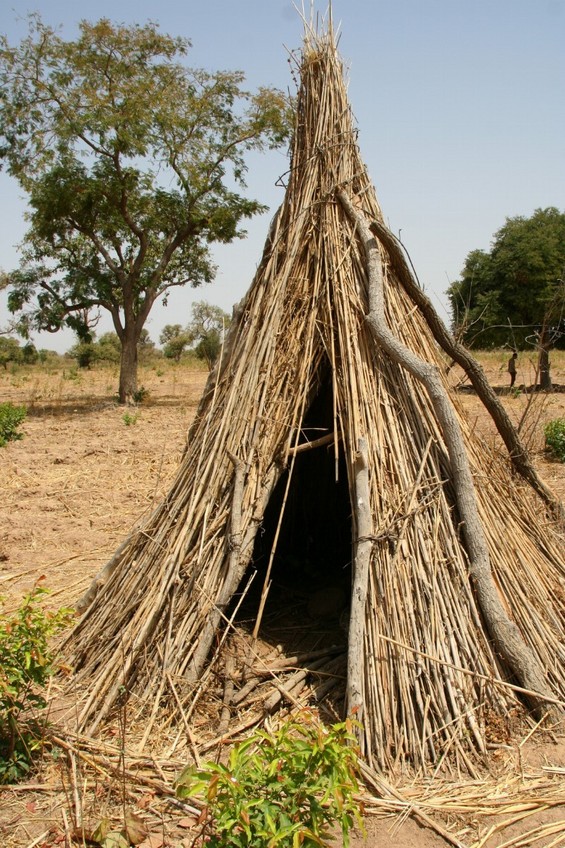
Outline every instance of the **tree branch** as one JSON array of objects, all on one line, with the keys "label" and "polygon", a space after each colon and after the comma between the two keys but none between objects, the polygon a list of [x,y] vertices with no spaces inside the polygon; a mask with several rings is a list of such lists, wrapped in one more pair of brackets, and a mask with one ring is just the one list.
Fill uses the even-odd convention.
[{"label": "tree branch", "polygon": [[422,312],[435,339],[447,354],[464,369],[478,395],[490,414],[501,437],[508,450],[510,460],[516,472],[522,476],[542,498],[558,520],[565,521],[565,510],[563,505],[545,483],[541,480],[530,459],[528,453],[504,408],[489,383],[481,366],[464,347],[451,336],[435,310],[431,302],[416,282],[403,254],[398,240],[382,222],[373,219],[368,226],[371,232],[376,235],[385,248],[395,275],[411,299]]},{"label": "tree branch", "polygon": [[386,324],[383,280],[380,248],[365,218],[353,205],[345,193],[340,191],[338,196],[348,216],[356,228],[364,248],[369,292],[369,309],[366,320],[374,339],[391,358],[423,384],[430,398],[441,428],[449,459],[452,480],[469,562],[469,571],[477,602],[494,643],[507,664],[525,688],[540,694],[529,699],[539,713],[545,708],[557,718],[561,718],[561,711],[555,706],[547,707],[545,697],[554,698],[538,659],[526,644],[516,624],[510,620],[500,599],[492,574],[488,546],[477,504],[475,489],[461,429],[447,392],[442,384],[438,367],[421,359],[396,338]]}]

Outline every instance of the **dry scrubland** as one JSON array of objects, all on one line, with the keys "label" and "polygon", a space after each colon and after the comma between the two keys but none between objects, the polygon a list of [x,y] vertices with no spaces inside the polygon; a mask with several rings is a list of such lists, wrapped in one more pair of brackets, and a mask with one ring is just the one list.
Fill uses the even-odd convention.
[{"label": "dry scrubland", "polygon": [[[187,432],[208,374],[204,369],[161,363],[140,368],[139,384],[147,390],[147,398],[139,407],[124,409],[116,404],[117,371],[113,367],[79,371],[70,364],[56,369],[16,367],[0,373],[0,400],[28,406],[23,441],[9,443],[0,453],[2,496],[0,507],[0,593],[11,610],[42,575],[51,591],[51,605],[73,605],[134,524],[139,523],[167,491],[179,463]],[[549,461],[543,451],[543,426],[546,421],[565,416],[565,352],[553,353],[552,378],[564,390],[550,395],[531,394],[522,389],[534,381],[535,361],[526,355],[519,357],[516,389],[509,393],[505,351],[479,355],[492,384],[501,388],[503,403],[532,451],[541,474],[558,495],[565,499],[565,465]],[[0,833],[8,845],[55,845],[57,832],[65,842],[65,797],[72,808],[67,791],[54,796],[31,789],[0,792]],[[370,819],[368,839],[355,838],[355,845],[422,847],[444,844],[433,832],[419,830],[412,821],[398,827]],[[162,817],[161,843],[156,837],[150,848],[159,848],[159,844],[191,845],[193,839],[181,825],[155,806],[150,790],[130,802],[146,809],[148,816]],[[473,395],[463,391],[458,395],[468,416],[487,441],[496,447],[497,439],[489,420]],[[535,748],[529,760],[538,767],[549,765],[564,772],[565,760],[563,743],[549,748]],[[85,803],[98,818],[116,802],[106,777],[100,777],[95,793]],[[53,765],[46,765],[36,781],[61,787],[61,776]],[[547,840],[521,844],[564,846],[565,836],[558,828]],[[506,840],[534,826],[531,821],[505,833]],[[548,817],[565,821],[565,810],[551,810]],[[493,835],[483,846],[502,845],[504,840]],[[457,386],[462,375],[453,369],[450,378]]]},{"label": "dry scrubland", "polygon": [[8,444],[1,454],[4,497],[1,504],[0,578],[2,595],[17,599],[43,573],[58,603],[72,604],[131,528],[165,493],[179,463],[188,428],[207,377],[206,370],[162,365],[140,369],[140,383],[149,393],[142,406],[125,409],[116,404],[117,371],[111,367],[80,371],[73,367],[50,372],[21,368],[0,375],[1,400],[27,405],[28,415],[22,429],[25,440]]}]

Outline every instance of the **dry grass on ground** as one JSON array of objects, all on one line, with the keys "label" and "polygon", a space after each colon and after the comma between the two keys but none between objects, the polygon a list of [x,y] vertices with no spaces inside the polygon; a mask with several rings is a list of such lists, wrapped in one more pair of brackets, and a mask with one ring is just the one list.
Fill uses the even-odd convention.
[{"label": "dry grass on ground", "polygon": [[[149,393],[145,403],[128,411],[115,404],[116,370],[111,368],[81,372],[70,366],[50,372],[37,368],[0,372],[0,399],[28,406],[23,441],[9,443],[0,454],[3,496],[0,503],[0,595],[11,610],[43,574],[53,605],[73,605],[127,534],[166,493],[177,469],[189,426],[208,374],[203,370],[162,363],[141,369],[140,382]],[[500,846],[565,846],[565,810],[558,803],[565,795],[565,747],[562,739],[542,740],[536,733],[526,744],[493,752],[493,763],[498,763],[499,779],[496,788],[487,781],[461,792],[454,786],[430,786],[424,799],[420,786],[405,792],[404,803],[371,806],[367,837],[355,836],[352,845],[397,848],[432,848],[445,844],[433,830],[422,830],[407,817],[413,804],[457,832],[463,845],[485,848]],[[47,846],[69,843],[77,816],[93,825],[107,815],[119,817],[125,806],[146,820],[150,833],[143,848],[158,848],[162,845],[192,845],[194,815],[174,807],[166,791],[180,762],[130,757],[125,771],[121,762],[119,727],[116,738],[109,737],[106,757],[69,750],[57,761],[48,756],[38,773],[23,787],[0,791],[0,832],[7,846]],[[543,452],[543,423],[565,415],[565,391],[549,395],[527,393],[520,386],[533,383],[534,363],[525,355],[518,360],[517,390],[507,393],[506,353],[494,352],[480,357],[492,384],[501,388],[504,406],[523,432],[541,473],[555,492],[565,499],[565,465],[549,461]],[[461,403],[486,440],[498,445],[490,422],[472,394],[460,393]],[[553,380],[565,388],[565,353],[553,355]],[[513,824],[499,831],[500,822]],[[454,385],[461,376],[453,370]]]}]

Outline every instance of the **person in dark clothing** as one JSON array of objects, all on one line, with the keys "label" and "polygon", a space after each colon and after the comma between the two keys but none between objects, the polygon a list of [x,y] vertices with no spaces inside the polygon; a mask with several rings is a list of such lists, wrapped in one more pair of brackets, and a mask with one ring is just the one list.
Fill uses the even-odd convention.
[{"label": "person in dark clothing", "polygon": [[518,353],[514,352],[509,360],[507,369],[510,376],[510,388],[513,388],[516,378],[516,366],[517,354]]}]

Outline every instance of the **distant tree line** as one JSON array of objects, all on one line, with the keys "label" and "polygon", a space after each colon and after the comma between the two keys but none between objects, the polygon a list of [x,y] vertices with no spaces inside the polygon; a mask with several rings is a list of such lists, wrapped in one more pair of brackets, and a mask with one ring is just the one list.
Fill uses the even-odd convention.
[{"label": "distant tree line", "polygon": [[469,347],[481,349],[503,347],[513,350],[537,349],[539,356],[539,381],[542,388],[551,388],[549,352],[553,347],[565,348],[565,214],[553,207],[536,210],[532,216],[508,218],[502,228],[495,233],[489,251],[473,250],[468,254],[460,278],[451,285],[447,292],[451,308],[454,333]]},{"label": "distant tree line", "polygon": [[[142,330],[138,344],[138,357],[141,362],[150,360],[160,356],[179,362],[185,353],[190,352],[194,358],[204,361],[210,370],[219,356],[226,332],[230,324],[230,316],[219,307],[200,300],[191,307],[191,319],[186,326],[171,324],[165,326],[160,335],[160,342],[163,347],[162,351],[157,348],[146,328]],[[88,338],[77,341],[64,355],[74,359],[80,368],[89,368],[102,363],[119,364],[121,357],[121,344],[118,335],[112,331],[104,332],[97,339],[94,328],[89,328]],[[38,350],[31,341],[21,345],[17,339],[7,334],[0,334],[0,363],[6,370],[9,364],[30,365],[59,357],[54,351]]]},{"label": "distant tree line", "polygon": [[17,339],[9,336],[0,335],[0,364],[6,371],[9,364],[33,364],[39,360],[44,361],[48,351],[38,351],[31,341],[22,346]]}]

